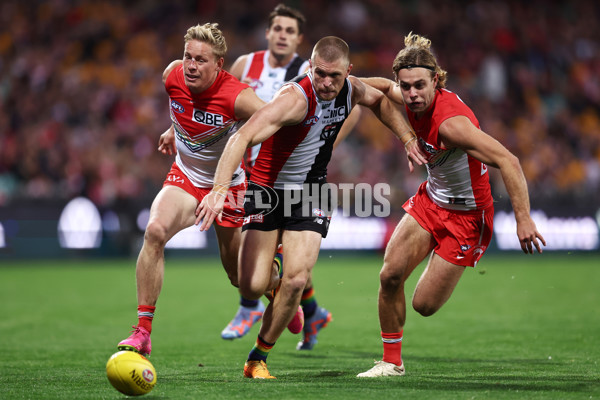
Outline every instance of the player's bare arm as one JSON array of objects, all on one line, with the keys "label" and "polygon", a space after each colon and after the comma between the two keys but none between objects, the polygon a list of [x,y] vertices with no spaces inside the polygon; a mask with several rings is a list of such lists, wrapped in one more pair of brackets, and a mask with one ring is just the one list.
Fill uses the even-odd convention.
[{"label": "player's bare arm", "polygon": [[230,75],[231,74],[239,80],[241,80],[244,68],[245,68],[246,62],[248,58],[248,53],[237,58],[236,60],[230,68],[229,71]]},{"label": "player's bare arm", "polygon": [[182,64],[183,61],[181,60],[175,60],[171,62],[165,69],[162,76],[163,84],[165,84],[168,77],[172,70],[181,64]]},{"label": "player's bare arm", "polygon": [[[174,128],[172,125],[160,136],[158,146],[158,151],[166,155],[172,155],[176,153],[175,139],[174,132]],[[163,73],[162,78],[163,84],[165,84],[168,77],[173,70],[173,69],[182,64],[182,60],[174,60],[166,67]]]},{"label": "player's bare arm", "polygon": [[174,127],[172,123],[169,128],[160,136],[158,146],[158,151],[166,155],[171,155],[176,154],[176,147]]},{"label": "player's bare arm", "polygon": [[361,79],[351,76],[350,79],[354,88],[353,93],[353,103],[355,103],[370,108],[381,121],[404,143],[407,154],[409,167],[411,173],[414,169],[413,162],[423,166],[427,161],[426,156],[421,150],[416,139],[416,136],[401,110],[399,104],[392,102],[384,93],[368,84],[365,84]]},{"label": "player's bare arm", "polygon": [[237,166],[243,158],[244,153],[247,148],[263,142],[273,135],[283,126],[297,124],[305,117],[307,110],[307,103],[305,97],[292,84],[284,87],[276,94],[272,100],[257,111],[238,132],[231,136],[226,145],[217,167],[212,191],[206,196],[198,206],[196,214],[196,224],[201,223],[200,230],[208,230],[215,218],[221,215],[226,195],[230,185],[230,180]]},{"label": "player's bare arm", "polygon": [[241,91],[238,95],[235,102],[234,107],[235,116],[239,120],[248,120],[266,103],[262,100],[261,100],[251,88],[246,88]]},{"label": "player's bare arm", "polygon": [[530,204],[526,180],[517,157],[496,140],[472,124],[466,116],[458,116],[447,119],[440,125],[439,132],[443,147],[449,148],[458,147],[468,154],[485,164],[499,169],[511,201],[517,224],[517,233],[523,252],[532,254],[534,245],[539,253],[543,251],[538,240],[545,246],[546,242],[542,235],[538,232],[535,224],[530,215]]},{"label": "player's bare arm", "polygon": [[384,94],[391,100],[401,105],[404,105],[404,101],[399,87],[397,83],[389,79],[380,77],[371,77],[365,78],[361,77],[360,80],[370,86],[380,91]]}]

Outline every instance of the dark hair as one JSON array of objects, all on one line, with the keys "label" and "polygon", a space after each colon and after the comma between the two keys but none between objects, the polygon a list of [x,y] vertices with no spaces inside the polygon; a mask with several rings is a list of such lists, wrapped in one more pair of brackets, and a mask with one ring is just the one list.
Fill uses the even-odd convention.
[{"label": "dark hair", "polygon": [[282,16],[291,18],[296,19],[298,27],[299,34],[303,34],[306,19],[302,13],[296,9],[292,8],[280,3],[275,8],[269,15],[268,23],[269,22],[268,28],[272,27],[274,18],[278,16]]}]

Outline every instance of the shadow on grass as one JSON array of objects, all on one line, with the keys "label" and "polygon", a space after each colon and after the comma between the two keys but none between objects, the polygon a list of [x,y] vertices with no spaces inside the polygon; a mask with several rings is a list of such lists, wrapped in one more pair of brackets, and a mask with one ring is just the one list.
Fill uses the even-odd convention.
[{"label": "shadow on grass", "polygon": [[[309,365],[279,365],[272,372],[278,379],[276,385],[283,384],[292,386],[309,384],[339,390],[344,393],[351,392],[362,393],[366,390],[381,390],[383,386],[389,390],[407,390],[420,393],[433,392],[448,392],[477,393],[509,391],[514,392],[547,394],[552,398],[561,398],[556,393],[587,394],[592,395],[600,391],[600,378],[592,371],[588,374],[577,373],[570,369],[570,364],[542,359],[515,358],[503,359],[452,358],[407,356],[405,360],[407,365],[407,375],[403,377],[387,377],[372,379],[363,379],[355,378],[356,374],[364,371],[373,365],[363,352],[356,352],[355,359],[364,358],[364,363],[350,362],[346,360],[338,365],[331,363],[332,357],[325,354],[310,353],[314,362]],[[208,369],[200,368],[193,372],[170,371],[162,374],[162,383],[166,386],[196,385],[201,381],[205,389],[217,390],[224,384],[239,384],[253,381],[242,377],[241,368],[233,374],[230,368],[219,365]],[[350,369],[346,367],[350,364],[354,366]]]},{"label": "shadow on grass", "polygon": [[419,380],[408,383],[406,385],[416,389],[442,390],[479,391],[484,390],[519,391],[548,392],[552,391],[569,392],[588,392],[597,391],[600,387],[598,380],[579,375],[566,375],[558,376],[554,375],[542,376],[536,375],[532,373],[530,376],[521,376],[503,373],[505,374],[500,374],[458,377],[454,376],[450,377],[436,374],[435,375],[421,376],[415,377]]},{"label": "shadow on grass", "polygon": [[503,359],[497,360],[467,359],[452,359],[433,357],[406,357],[407,375],[403,377],[387,377],[372,379],[353,379],[357,373],[362,372],[370,367],[368,361],[362,368],[355,371],[327,370],[308,370],[290,374],[287,378],[302,379],[309,381],[326,381],[340,376],[340,386],[348,389],[353,387],[353,382],[362,387],[378,387],[383,381],[389,389],[394,387],[419,391],[461,391],[465,392],[498,391],[545,392],[598,393],[600,389],[600,376],[592,374],[586,375],[572,373],[567,370],[567,363],[549,362],[543,359]]}]

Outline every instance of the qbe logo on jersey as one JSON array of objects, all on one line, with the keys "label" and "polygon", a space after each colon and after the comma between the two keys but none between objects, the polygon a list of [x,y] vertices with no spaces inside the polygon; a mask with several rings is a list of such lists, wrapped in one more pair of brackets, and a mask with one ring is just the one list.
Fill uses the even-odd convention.
[{"label": "qbe logo on jersey", "polygon": [[214,126],[218,127],[224,125],[223,120],[223,116],[219,114],[216,114],[201,110],[197,109],[193,109],[193,121],[209,126]]}]

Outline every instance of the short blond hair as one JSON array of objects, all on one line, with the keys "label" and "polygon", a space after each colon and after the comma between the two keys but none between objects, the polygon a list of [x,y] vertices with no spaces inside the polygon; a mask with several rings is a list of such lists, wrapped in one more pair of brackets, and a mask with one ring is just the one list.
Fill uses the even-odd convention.
[{"label": "short blond hair", "polygon": [[332,36],[328,36],[321,39],[315,44],[311,58],[313,65],[315,61],[314,58],[317,55],[325,61],[328,62],[335,62],[341,59],[349,65],[350,61],[349,56],[349,47],[347,43],[339,37]]},{"label": "short blond hair", "polygon": [[218,59],[224,57],[227,51],[227,46],[225,38],[220,30],[217,23],[206,23],[202,25],[199,24],[188,29],[184,37],[185,43],[195,40],[206,43],[212,46],[214,56]]},{"label": "short blond hair", "polygon": [[393,64],[393,70],[395,78],[401,69],[418,67],[430,69],[432,79],[438,73],[438,81],[435,89],[446,88],[447,72],[439,66],[436,59],[431,50],[431,40],[419,35],[413,34],[411,31],[404,39],[405,48],[400,51],[395,58]]}]

